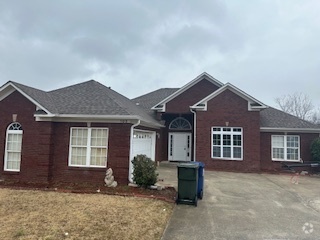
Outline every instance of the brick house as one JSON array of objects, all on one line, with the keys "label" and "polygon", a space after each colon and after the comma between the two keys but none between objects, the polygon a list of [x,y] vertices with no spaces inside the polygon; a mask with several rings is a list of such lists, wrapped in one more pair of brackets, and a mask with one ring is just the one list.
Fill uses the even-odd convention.
[{"label": "brick house", "polygon": [[316,125],[266,105],[229,83],[223,84],[208,74],[203,73],[181,88],[163,88],[136,98],[132,100],[150,114],[156,112],[158,120],[162,120],[165,126],[161,131],[161,148],[160,159],[167,159],[171,161],[202,161],[208,169],[248,172],[257,171],[278,171],[281,167],[281,162],[288,161],[288,162],[311,161],[310,148],[311,142],[320,135],[320,128]]},{"label": "brick house", "polygon": [[280,162],[285,161],[295,162],[301,159],[305,161],[311,160],[309,148],[312,140],[319,137],[320,127],[278,110],[267,106],[229,83],[223,84],[208,74],[205,72],[181,88],[163,88],[131,100],[121,95],[109,88],[93,80],[67,87],[47,92],[10,81],[3,85],[0,89],[0,179],[47,183],[56,182],[76,182],[80,180],[87,182],[103,182],[106,168],[112,167],[116,181],[124,184],[131,180],[132,165],[130,160],[137,154],[145,154],[157,161],[201,161],[205,163],[205,168],[246,172],[264,170],[273,171],[280,168]]},{"label": "brick house", "polygon": [[[129,159],[139,153],[146,153],[154,159],[156,152],[155,148],[156,134],[163,126],[130,100],[98,82],[92,80],[87,82],[48,92],[36,89],[11,81],[3,85],[0,89],[0,179],[9,179],[27,182],[75,182],[80,179],[89,182],[103,182],[107,166],[112,168],[117,181],[121,183],[128,183]],[[146,142],[149,148],[145,149]]]}]

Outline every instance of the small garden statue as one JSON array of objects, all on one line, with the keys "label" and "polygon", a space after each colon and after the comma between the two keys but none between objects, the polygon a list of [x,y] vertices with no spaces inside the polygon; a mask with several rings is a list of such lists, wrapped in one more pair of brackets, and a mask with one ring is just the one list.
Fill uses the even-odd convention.
[{"label": "small garden statue", "polygon": [[114,180],[113,172],[111,168],[108,168],[106,172],[106,175],[104,180],[105,184],[105,186],[110,187],[115,187],[117,186],[117,182],[115,181]]}]

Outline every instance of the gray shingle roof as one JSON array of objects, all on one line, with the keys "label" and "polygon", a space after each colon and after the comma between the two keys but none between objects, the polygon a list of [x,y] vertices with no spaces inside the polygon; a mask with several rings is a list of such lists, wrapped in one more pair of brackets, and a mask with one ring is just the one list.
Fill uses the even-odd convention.
[{"label": "gray shingle roof", "polygon": [[282,128],[313,129],[319,129],[319,126],[318,126],[307,121],[301,119],[295,116],[289,114],[277,109],[270,107],[265,109],[260,112],[260,125],[261,127],[270,128]]},{"label": "gray shingle roof", "polygon": [[153,106],[172,94],[178,90],[180,89],[178,88],[163,88],[156,90],[147,94],[137,97],[131,100],[136,104],[137,104],[146,111],[150,112],[154,112],[151,109]]},{"label": "gray shingle roof", "polygon": [[54,102],[59,114],[74,114],[97,115],[129,115],[132,113],[127,110],[126,101],[122,100],[123,96],[119,94],[99,83],[93,80],[85,82],[48,92]]},{"label": "gray shingle roof", "polygon": [[47,92],[34,88],[28,86],[15,82],[11,81],[11,83],[12,83],[30,97],[34,100],[40,105],[44,107],[49,111],[53,113],[57,112],[57,109],[56,109],[53,101],[49,94]]},{"label": "gray shingle roof", "polygon": [[142,109],[129,99],[109,88],[93,80],[92,80],[67,87],[47,92],[33,88],[14,82],[12,83],[30,97],[53,114],[66,114],[89,115],[121,115],[127,116],[129,115],[138,117],[142,120],[158,126],[160,125],[159,122],[154,119]]},{"label": "gray shingle roof", "polygon": [[[162,88],[130,100],[122,95],[92,79],[86,82],[47,92],[18,83],[11,82],[17,87],[44,108],[54,114],[66,114],[89,115],[108,115],[137,116],[142,120],[158,126],[160,124],[154,117],[154,113],[150,108],[178,90],[178,88]],[[260,126],[263,128],[274,128],[313,129],[319,129],[319,126],[274,108],[270,107],[260,111]]]}]

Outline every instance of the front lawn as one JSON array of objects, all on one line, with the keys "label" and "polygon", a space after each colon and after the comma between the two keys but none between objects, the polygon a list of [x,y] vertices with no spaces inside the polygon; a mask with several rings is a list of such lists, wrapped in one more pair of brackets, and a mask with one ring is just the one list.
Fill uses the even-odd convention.
[{"label": "front lawn", "polygon": [[132,197],[113,196],[102,194],[82,194],[47,191],[23,190],[16,190],[4,188],[0,188],[0,233],[1,239],[107,239],[160,239],[167,223],[171,215],[174,205],[163,201],[151,199]]}]

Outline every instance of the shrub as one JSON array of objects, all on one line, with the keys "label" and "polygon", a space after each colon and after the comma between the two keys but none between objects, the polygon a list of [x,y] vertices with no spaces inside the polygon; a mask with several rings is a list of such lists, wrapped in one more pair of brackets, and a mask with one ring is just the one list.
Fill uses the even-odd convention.
[{"label": "shrub", "polygon": [[133,181],[140,186],[147,188],[149,186],[154,185],[157,181],[158,174],[156,172],[156,166],[152,160],[145,155],[137,155],[132,161],[134,170],[133,171]]},{"label": "shrub", "polygon": [[311,153],[313,161],[320,161],[320,138],[318,138],[314,140],[311,145]]}]

